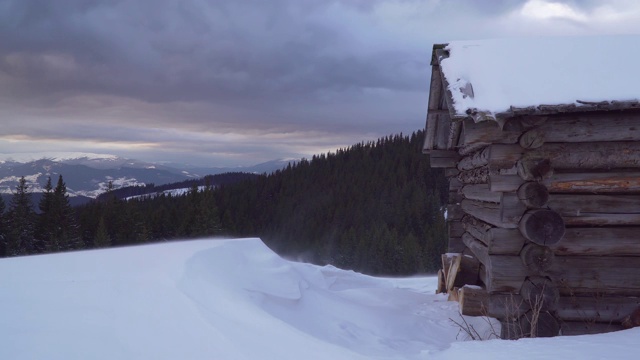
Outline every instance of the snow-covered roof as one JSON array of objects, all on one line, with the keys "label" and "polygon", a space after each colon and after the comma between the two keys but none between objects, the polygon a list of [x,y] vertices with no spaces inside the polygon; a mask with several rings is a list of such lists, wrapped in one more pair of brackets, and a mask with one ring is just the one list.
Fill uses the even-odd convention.
[{"label": "snow-covered roof", "polygon": [[442,52],[436,52],[450,97],[450,111],[454,117],[464,117],[470,114],[483,113],[492,115],[510,113],[525,109],[530,113],[553,108],[553,104],[585,109],[640,107],[640,36],[635,35],[620,36],[516,38],[450,42]]}]

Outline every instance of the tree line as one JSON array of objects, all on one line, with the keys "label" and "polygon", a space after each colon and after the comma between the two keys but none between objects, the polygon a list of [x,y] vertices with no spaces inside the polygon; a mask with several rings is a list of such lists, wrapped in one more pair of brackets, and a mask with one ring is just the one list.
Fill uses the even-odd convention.
[{"label": "tree line", "polygon": [[259,237],[276,252],[282,255],[319,264],[329,264],[366,273],[395,275],[434,271],[438,268],[440,255],[445,250],[446,229],[441,209],[447,195],[447,183],[440,169],[430,169],[428,158],[420,153],[424,132],[419,131],[407,136],[401,134],[351,146],[332,153],[317,155],[270,174],[242,177],[213,186],[209,180],[205,184],[193,182],[189,190],[182,195],[161,194],[125,200],[121,196],[137,193],[141,189],[111,189],[97,200],[75,208],[70,208],[62,176],[54,189],[50,185],[38,205],[40,213],[30,210],[26,182],[21,179],[8,210],[3,212],[4,246],[2,255],[10,256],[86,248],[99,248],[171,240],[214,236]]}]

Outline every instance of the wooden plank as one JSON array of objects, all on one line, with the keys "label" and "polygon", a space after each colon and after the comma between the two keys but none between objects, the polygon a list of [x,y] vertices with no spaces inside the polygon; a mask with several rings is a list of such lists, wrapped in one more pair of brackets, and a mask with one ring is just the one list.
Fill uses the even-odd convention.
[{"label": "wooden plank", "polygon": [[455,168],[445,168],[444,171],[444,176],[448,178],[457,176],[460,172],[460,171]]},{"label": "wooden plank", "polygon": [[437,114],[433,113],[427,113],[425,128],[425,139],[423,145],[423,153],[428,153],[428,151],[435,149],[435,144],[437,124]]},{"label": "wooden plank", "polygon": [[569,228],[565,229],[565,234],[562,240],[555,244],[550,246],[556,255],[567,256],[567,255],[596,256],[640,256],[640,227],[591,227],[589,228]]},{"label": "wooden plank", "polygon": [[560,297],[556,309],[556,313],[560,319],[567,321],[582,321],[588,323],[598,322],[611,323],[620,323],[637,309],[640,308],[640,298],[634,297],[623,297],[601,296],[572,296]]},{"label": "wooden plank", "polygon": [[460,190],[463,186],[463,184],[459,179],[458,177],[453,177],[455,178],[451,178],[448,180],[449,184],[449,190],[452,191],[456,191]]},{"label": "wooden plank", "polygon": [[494,226],[505,228],[518,228],[518,222],[506,222],[502,221],[501,210],[500,204],[478,201],[474,200],[464,199],[460,205],[464,213],[468,214]]},{"label": "wooden plank", "polygon": [[529,305],[524,302],[521,296],[514,294],[490,294],[484,289],[478,286],[465,286],[460,288],[459,297],[460,311],[463,315],[470,316],[486,316],[500,319],[518,317],[530,310]]},{"label": "wooden plank", "polygon": [[437,280],[438,278],[437,285],[436,294],[444,293],[446,292],[446,288],[443,273],[443,269],[439,269],[437,275]]},{"label": "wooden plank", "polygon": [[451,123],[450,121],[449,133],[448,135],[446,148],[449,149],[453,149],[457,147],[459,142],[459,139],[461,134],[462,126],[460,122],[458,121],[452,121]]},{"label": "wooden plank", "polygon": [[462,187],[461,191],[464,197],[472,200],[476,200],[490,202],[499,203],[502,195],[502,193],[498,192],[492,192],[490,189],[489,184],[470,184]]},{"label": "wooden plank", "polygon": [[450,150],[430,150],[426,153],[430,156],[430,166],[433,168],[455,168],[460,156],[456,151]]},{"label": "wooden plank", "polygon": [[522,160],[539,160],[548,159],[552,165],[554,169],[601,169],[624,168],[640,168],[640,142],[633,141],[625,142],[605,142],[583,143],[547,143],[535,149],[527,150],[518,145],[504,144],[491,144],[490,149],[489,164],[492,169],[510,167]]},{"label": "wooden plank", "polygon": [[465,244],[474,254],[482,264],[485,270],[484,281],[487,290],[491,293],[496,292],[519,292],[522,285],[527,275],[527,271],[522,262],[518,256],[492,255],[488,254],[488,248],[469,234],[465,233],[462,238]]},{"label": "wooden plank", "polygon": [[566,224],[578,226],[587,225],[640,225],[640,196],[628,195],[576,195],[554,194],[549,197],[548,207],[559,213],[563,218]]},{"label": "wooden plank", "polygon": [[446,272],[447,276],[445,279],[447,293],[453,289],[456,277],[460,268],[460,264],[462,256],[461,254],[454,254],[452,257],[451,262],[449,262],[449,268]]},{"label": "wooden plank", "polygon": [[566,296],[582,294],[600,294],[611,295],[640,296],[640,257],[611,257],[577,256],[573,257],[567,256],[556,256],[552,267],[547,273],[557,286],[561,294]]},{"label": "wooden plank", "polygon": [[630,194],[635,193],[640,193],[640,172],[606,172],[602,173],[556,173],[547,179],[543,180],[542,184],[546,186],[550,193],[626,193]]},{"label": "wooden plank", "polygon": [[567,115],[560,117],[553,118],[541,125],[536,129],[543,142],[591,142],[614,141],[640,141],[640,115],[636,112],[605,112],[607,113],[593,114]]}]

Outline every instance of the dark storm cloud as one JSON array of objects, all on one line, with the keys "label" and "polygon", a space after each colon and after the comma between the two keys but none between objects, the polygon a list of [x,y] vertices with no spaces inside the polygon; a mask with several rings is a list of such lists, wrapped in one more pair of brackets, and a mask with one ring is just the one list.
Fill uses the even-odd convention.
[{"label": "dark storm cloud", "polygon": [[22,85],[23,91],[99,93],[133,97],[149,101],[247,101],[300,98],[325,90],[335,91],[356,90],[360,88],[379,88],[399,90],[416,90],[424,84],[414,76],[416,70],[423,72],[427,64],[415,54],[394,50],[376,49],[367,54],[360,53],[350,44],[349,23],[338,29],[325,23],[323,18],[314,19],[314,14],[330,10],[330,5],[348,7],[367,12],[369,2],[291,1],[174,1],[162,0],[129,2],[119,1],[36,1],[17,0],[3,3],[0,18],[0,32],[1,70],[20,80],[25,79],[29,82]]},{"label": "dark storm cloud", "polygon": [[[208,154],[245,156],[244,163],[265,160],[284,154],[307,155],[394,133],[416,130],[424,125],[432,44],[451,40],[538,34],[589,33],[615,28],[634,29],[638,17],[624,17],[637,6],[626,0],[598,1],[488,0],[165,0],[0,0],[0,120],[4,126],[0,136],[0,153],[18,147],[69,146],[76,150],[90,143],[104,146],[92,151],[132,148],[153,152],[172,152],[205,158]],[[20,143],[14,139],[28,139],[32,142]],[[13,141],[10,147],[1,141]]]}]

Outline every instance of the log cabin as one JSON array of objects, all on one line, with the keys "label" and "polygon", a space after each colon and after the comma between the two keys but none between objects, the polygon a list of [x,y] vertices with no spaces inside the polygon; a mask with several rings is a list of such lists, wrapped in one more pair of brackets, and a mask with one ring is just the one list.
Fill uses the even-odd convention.
[{"label": "log cabin", "polygon": [[640,85],[640,45],[640,36],[617,36],[613,37],[573,37],[463,41],[434,45],[431,62],[432,71],[423,152],[429,155],[431,167],[444,168],[449,181],[449,197],[446,213],[449,232],[448,253],[443,255],[438,290],[458,302],[463,315],[493,317],[501,322],[501,338],[511,339],[529,336],[575,335],[607,332],[640,325]]}]

